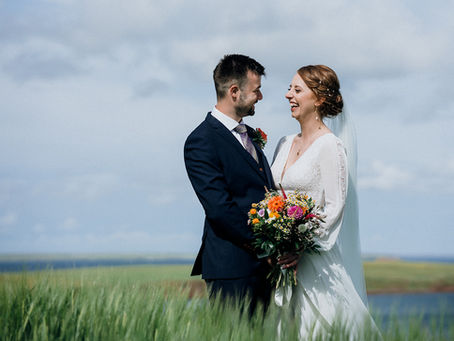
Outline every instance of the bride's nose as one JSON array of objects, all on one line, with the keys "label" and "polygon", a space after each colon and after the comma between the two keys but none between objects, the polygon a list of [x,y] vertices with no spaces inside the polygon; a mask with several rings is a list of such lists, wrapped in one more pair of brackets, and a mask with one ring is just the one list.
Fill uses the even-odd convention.
[{"label": "bride's nose", "polygon": [[290,99],[293,97],[290,90],[285,94],[285,98]]}]

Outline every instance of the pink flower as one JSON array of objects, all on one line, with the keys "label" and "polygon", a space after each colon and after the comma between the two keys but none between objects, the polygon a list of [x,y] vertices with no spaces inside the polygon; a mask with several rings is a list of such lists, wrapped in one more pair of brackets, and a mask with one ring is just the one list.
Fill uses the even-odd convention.
[{"label": "pink flower", "polygon": [[260,209],[258,212],[258,215],[261,217],[263,217],[265,213],[265,210],[264,209]]},{"label": "pink flower", "polygon": [[303,217],[304,213],[303,209],[301,207],[297,206],[292,206],[287,209],[287,215],[296,219],[300,219]]}]

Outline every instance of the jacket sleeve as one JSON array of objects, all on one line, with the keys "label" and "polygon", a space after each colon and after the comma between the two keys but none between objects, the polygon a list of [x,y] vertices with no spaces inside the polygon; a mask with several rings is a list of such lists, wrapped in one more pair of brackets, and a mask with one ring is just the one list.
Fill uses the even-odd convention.
[{"label": "jacket sleeve", "polygon": [[216,235],[233,243],[241,247],[250,242],[254,239],[252,232],[247,224],[248,217],[246,212],[242,212],[237,204],[232,199],[219,158],[215,149],[206,136],[192,135],[186,141],[184,149],[184,155],[186,168],[189,178],[197,196],[203,207],[207,218]]}]

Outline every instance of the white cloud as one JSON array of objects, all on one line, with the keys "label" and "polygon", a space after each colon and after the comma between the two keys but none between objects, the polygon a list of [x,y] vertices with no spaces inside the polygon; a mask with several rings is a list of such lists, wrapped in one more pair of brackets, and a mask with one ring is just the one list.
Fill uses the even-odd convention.
[{"label": "white cloud", "polygon": [[60,42],[40,39],[31,39],[22,44],[14,44],[6,45],[0,55],[3,65],[3,71],[19,82],[22,82],[33,79],[51,79],[69,76],[80,73],[82,69],[79,65],[72,51],[66,46]]},{"label": "white cloud", "polygon": [[63,190],[65,194],[76,197],[81,199],[85,199],[92,200],[108,194],[118,188],[119,184],[119,180],[117,176],[113,174],[105,174],[101,173],[99,174],[89,174],[78,176],[74,176],[69,178],[66,182]]},{"label": "white cloud", "polygon": [[[374,189],[388,193],[420,191],[442,193],[454,193],[452,135],[454,100],[450,94],[453,65],[448,57],[454,53],[454,28],[448,19],[454,4],[433,6],[429,3],[405,1],[287,1],[285,6],[277,2],[236,0],[220,4],[204,0],[188,2],[181,0],[165,1],[48,0],[16,4],[10,1],[0,16],[0,90],[3,96],[0,105],[0,208],[5,212],[18,212],[21,218],[15,222],[25,233],[28,228],[43,236],[42,244],[57,250],[67,244],[75,249],[135,249],[134,242],[143,249],[178,248],[193,237],[184,235],[189,230],[200,231],[202,210],[191,189],[184,170],[182,150],[185,137],[202,119],[216,101],[210,73],[223,54],[235,52],[248,54],[265,64],[268,75],[263,81],[265,99],[258,106],[257,115],[247,122],[265,129],[271,139],[266,151],[271,158],[273,146],[281,136],[298,131],[298,125],[290,116],[284,94],[292,75],[299,66],[311,63],[326,63],[338,71],[346,101],[357,123],[359,144],[360,182],[362,190]],[[156,235],[155,225],[146,232],[132,227],[129,242],[122,245],[124,229],[113,229],[117,235],[106,238],[108,212],[135,214],[134,222],[121,221],[129,226],[141,226],[140,221],[151,221],[150,216],[157,216],[173,202],[186,206],[188,226],[163,219],[158,228],[176,231],[173,236]],[[25,249],[18,235],[4,242]],[[52,236],[48,236],[49,225],[62,227]],[[128,196],[128,208],[117,196]],[[87,205],[91,205],[89,214],[81,215]]]},{"label": "white cloud", "polygon": [[164,91],[168,88],[168,84],[165,82],[161,80],[153,78],[152,78],[145,81],[138,83],[134,88],[134,92],[136,96],[140,98],[149,97],[157,95],[159,95],[160,92]]},{"label": "white cloud", "polygon": [[374,189],[386,191],[394,191],[417,192],[430,194],[437,193],[454,193],[454,159],[447,159],[443,166],[438,165],[426,164],[399,165],[386,163],[378,160],[373,161],[369,166],[364,168],[358,180],[359,188],[363,190]]},{"label": "white cloud", "polygon": [[41,234],[45,232],[46,232],[47,229],[45,225],[41,223],[35,223],[37,224],[33,225],[32,230],[34,232],[37,234]]},{"label": "white cloud", "polygon": [[[279,3],[256,1],[245,3],[239,0],[221,4],[212,4],[205,1],[162,1],[108,2],[103,0],[55,3],[52,10],[20,13],[19,18],[5,16],[5,28],[15,30],[20,39],[8,39],[8,46],[16,46],[24,51],[31,41],[43,41],[42,53],[46,51],[45,46],[53,47],[46,54],[49,61],[70,53],[64,60],[86,62],[100,55],[105,62],[115,60],[117,50],[127,50],[135,62],[146,60],[160,60],[170,69],[205,74],[205,64],[213,65],[223,53],[237,50],[270,59],[274,70],[294,69],[304,63],[320,61],[332,64],[338,69],[358,77],[392,77],[423,69],[427,72],[450,66],[446,57],[453,47],[449,32],[453,31],[452,27],[434,20],[430,26],[425,23],[434,17],[443,16],[450,8],[428,11],[425,7],[418,11],[403,2],[387,1],[358,3],[353,1],[321,2],[315,1],[292,1],[283,6]],[[44,57],[38,55],[38,61]],[[18,59],[15,65],[21,65]]]},{"label": "white cloud", "polygon": [[178,196],[174,193],[171,193],[167,191],[163,193],[154,193],[149,196],[149,200],[152,206],[153,205],[164,205],[174,203],[178,200]]},{"label": "white cloud", "polygon": [[65,219],[61,226],[64,231],[71,231],[75,230],[78,226],[79,224],[76,218],[72,217],[69,217]]},{"label": "white cloud", "polygon": [[418,176],[417,188],[428,193],[454,194],[454,156],[447,156],[442,164],[428,164],[425,168]]},{"label": "white cloud", "polygon": [[22,179],[18,179],[10,177],[4,177],[0,179],[0,205],[6,205],[11,202],[13,197],[17,195],[24,195],[27,190],[27,182]]},{"label": "white cloud", "polygon": [[0,227],[5,228],[7,228],[11,226],[16,224],[18,220],[17,214],[13,212],[9,212],[1,216],[0,217]]},{"label": "white cloud", "polygon": [[165,232],[167,233],[158,234],[131,229],[128,231],[118,231],[106,236],[92,236],[92,241],[102,249],[108,248],[108,244],[121,245],[121,250],[135,249],[141,252],[168,252],[171,250],[179,250],[179,252],[196,252],[200,242],[200,236],[195,233],[180,232],[176,233],[171,231]]},{"label": "white cloud", "polygon": [[374,161],[371,168],[371,174],[367,176],[361,176],[358,181],[359,187],[363,189],[397,190],[406,187],[412,183],[413,177],[410,173],[402,169],[395,165],[387,165],[380,161]]},{"label": "white cloud", "polygon": [[42,233],[32,239],[29,238],[18,241],[15,240],[2,246],[2,252],[16,252],[22,248],[28,252],[65,252],[110,253],[114,252],[119,253],[127,252],[138,253],[161,253],[176,252],[195,253],[200,245],[200,235],[196,233],[192,234],[185,232],[171,232],[158,235],[148,232],[132,229],[115,231],[109,234],[102,234],[93,232],[89,233],[76,233],[66,230],[64,234],[51,233]]}]

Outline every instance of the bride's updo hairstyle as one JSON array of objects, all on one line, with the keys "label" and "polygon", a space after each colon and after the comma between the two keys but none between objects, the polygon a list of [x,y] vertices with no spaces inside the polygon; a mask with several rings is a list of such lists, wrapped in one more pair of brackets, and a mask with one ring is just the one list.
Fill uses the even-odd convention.
[{"label": "bride's updo hairstyle", "polygon": [[297,72],[298,74],[309,88],[314,92],[318,100],[323,100],[322,104],[318,108],[318,112],[322,119],[326,117],[331,118],[342,112],[343,106],[343,101],[342,96],[340,93],[340,86],[338,78],[335,72],[330,68],[324,65],[309,65],[300,68]]}]

